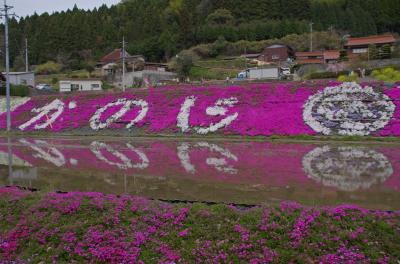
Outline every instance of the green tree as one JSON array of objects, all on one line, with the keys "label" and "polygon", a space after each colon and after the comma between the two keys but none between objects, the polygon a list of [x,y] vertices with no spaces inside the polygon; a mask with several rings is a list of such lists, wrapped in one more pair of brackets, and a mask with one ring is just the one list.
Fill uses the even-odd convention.
[{"label": "green tree", "polygon": [[206,20],[209,25],[232,25],[234,22],[234,18],[229,10],[223,9],[218,9],[212,13],[208,16]]},{"label": "green tree", "polygon": [[15,57],[13,64],[13,70],[16,71],[25,71],[25,61],[23,56],[22,55],[18,55],[20,56]]},{"label": "green tree", "polygon": [[178,54],[172,62],[170,66],[172,68],[176,71],[180,79],[183,80],[190,75],[190,72],[194,64],[197,59],[196,55],[189,51],[183,51]]}]

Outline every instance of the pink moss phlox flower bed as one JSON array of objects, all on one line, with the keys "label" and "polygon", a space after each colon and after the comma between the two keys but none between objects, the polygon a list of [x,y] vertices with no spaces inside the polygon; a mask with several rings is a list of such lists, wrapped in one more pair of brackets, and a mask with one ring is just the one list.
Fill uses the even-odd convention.
[{"label": "pink moss phlox flower bed", "polygon": [[277,206],[245,208],[225,205],[218,205],[167,203],[126,195],[119,196],[96,193],[33,193],[15,188],[0,188],[0,262],[25,263],[31,262],[56,263],[251,263],[395,263],[400,259],[400,212],[369,211],[356,206],[348,205],[326,208],[317,208],[305,207],[293,202],[287,202]]},{"label": "pink moss phlox flower bed", "polygon": [[[132,131],[147,133],[179,133],[204,135],[214,133],[251,136],[290,135],[349,135],[400,136],[400,88],[385,88],[380,84],[341,84],[336,82],[326,83],[298,83],[292,82],[275,84],[271,83],[224,87],[187,87],[183,88],[169,87],[120,93],[83,94],[68,96],[47,96],[35,97],[15,109],[12,113],[12,128],[25,132],[34,131],[46,131],[59,132],[79,129],[96,132],[105,130]],[[3,112],[0,116],[0,129],[6,128],[6,116]]]}]

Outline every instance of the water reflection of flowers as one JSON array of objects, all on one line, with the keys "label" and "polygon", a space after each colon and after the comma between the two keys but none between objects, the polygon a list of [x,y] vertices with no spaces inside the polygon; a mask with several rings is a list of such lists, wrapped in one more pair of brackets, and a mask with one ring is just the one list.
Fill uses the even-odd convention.
[{"label": "water reflection of flowers", "polygon": [[367,189],[375,184],[382,183],[393,174],[393,169],[388,159],[382,154],[373,150],[360,147],[353,147],[349,146],[343,147],[335,147],[325,146],[316,148],[303,157],[303,169],[309,177],[326,186],[335,187],[347,191],[354,191],[360,189]]}]

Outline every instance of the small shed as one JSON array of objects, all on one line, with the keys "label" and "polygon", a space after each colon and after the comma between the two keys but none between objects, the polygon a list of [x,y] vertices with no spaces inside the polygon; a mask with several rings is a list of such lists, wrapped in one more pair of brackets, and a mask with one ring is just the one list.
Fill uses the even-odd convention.
[{"label": "small shed", "polygon": [[[9,72],[9,80],[11,84],[16,85],[25,85],[33,87],[35,86],[35,76],[34,72]],[[5,72],[1,73],[5,76],[6,76],[6,73]]]},{"label": "small shed", "polygon": [[84,91],[97,91],[102,90],[102,81],[99,79],[66,79],[64,80],[60,80],[60,92],[65,92]]}]

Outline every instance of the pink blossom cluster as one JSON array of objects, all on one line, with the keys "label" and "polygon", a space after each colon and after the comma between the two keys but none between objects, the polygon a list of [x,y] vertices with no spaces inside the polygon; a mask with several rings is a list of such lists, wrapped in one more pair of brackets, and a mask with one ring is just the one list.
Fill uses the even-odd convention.
[{"label": "pink blossom cluster", "polygon": [[[253,84],[242,86],[220,87],[216,86],[206,87],[166,87],[149,90],[138,90],[134,92],[118,93],[85,94],[66,96],[44,96],[34,97],[29,101],[18,107],[12,113],[12,127],[23,131],[42,130],[57,132],[78,129],[84,129],[96,132],[106,129],[115,129],[129,133],[183,133],[194,134],[219,133],[252,136],[289,135],[314,135],[318,133],[305,122],[303,115],[304,107],[311,97],[329,86],[339,85],[336,83],[303,83],[290,82],[286,83],[275,83]],[[383,88],[383,92],[392,102],[388,108],[391,114],[384,116],[389,122],[378,125],[379,131],[371,130],[371,135],[382,136],[400,136],[400,89],[396,88],[389,89]],[[383,113],[377,113],[378,109],[371,109],[366,115],[381,118]],[[6,125],[6,117],[4,112],[0,117],[0,129],[4,129]],[[348,116],[358,121],[360,113],[346,112]],[[338,107],[333,105],[329,111],[343,115]],[[325,120],[324,125],[329,126],[336,125],[330,120]],[[322,123],[320,113],[315,113],[314,117]],[[353,129],[344,124],[347,132],[352,133]],[[376,89],[376,95],[381,93]],[[380,84],[367,84],[376,86]]]},{"label": "pink blossom cluster", "polygon": [[[400,212],[371,211],[350,205],[326,208],[310,208],[291,202],[277,206],[242,208],[221,205],[209,206],[198,204],[171,204],[128,195],[117,196],[98,193],[82,193],[78,192],[64,193],[37,194],[13,188],[0,188],[0,219],[2,227],[0,231],[0,260],[7,262],[39,262],[134,263],[270,263],[295,263],[305,259],[318,263],[390,263],[396,260],[398,253],[395,249],[399,243]],[[341,215],[341,221],[336,220],[335,215]]]}]

